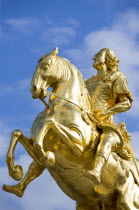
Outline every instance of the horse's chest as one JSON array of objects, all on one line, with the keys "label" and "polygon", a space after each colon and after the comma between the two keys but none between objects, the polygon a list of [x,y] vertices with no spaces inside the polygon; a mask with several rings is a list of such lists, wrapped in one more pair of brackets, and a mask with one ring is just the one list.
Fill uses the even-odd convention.
[{"label": "horse's chest", "polygon": [[70,124],[74,124],[74,123],[76,124],[78,120],[76,119],[81,119],[81,112],[77,110],[77,106],[75,109],[75,105],[71,103],[63,103],[59,102],[61,103],[56,103],[52,104],[56,106],[53,106],[54,113],[54,117],[56,122],[61,124],[65,126],[69,125]]}]

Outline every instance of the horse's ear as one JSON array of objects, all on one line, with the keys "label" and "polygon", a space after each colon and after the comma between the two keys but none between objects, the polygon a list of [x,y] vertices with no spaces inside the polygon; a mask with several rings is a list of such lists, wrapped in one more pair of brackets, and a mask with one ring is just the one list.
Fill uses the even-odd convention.
[{"label": "horse's ear", "polygon": [[56,47],[51,53],[51,54],[56,55],[58,54],[58,47]]},{"label": "horse's ear", "polygon": [[45,55],[41,57],[38,61],[38,63],[42,61],[44,58],[48,56],[48,54],[45,54]]}]

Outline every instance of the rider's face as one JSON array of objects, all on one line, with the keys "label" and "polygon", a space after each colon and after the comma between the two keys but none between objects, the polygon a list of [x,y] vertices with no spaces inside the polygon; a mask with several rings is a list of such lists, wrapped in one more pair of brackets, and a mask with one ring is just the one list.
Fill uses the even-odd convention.
[{"label": "rider's face", "polygon": [[93,67],[97,69],[98,71],[102,71],[103,70],[103,66],[105,62],[105,52],[103,51],[101,51],[97,53],[93,59],[94,60]]}]

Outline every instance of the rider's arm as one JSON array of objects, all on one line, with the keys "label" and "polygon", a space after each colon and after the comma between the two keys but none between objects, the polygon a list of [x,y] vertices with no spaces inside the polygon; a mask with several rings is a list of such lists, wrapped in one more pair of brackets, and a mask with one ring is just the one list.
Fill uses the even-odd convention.
[{"label": "rider's arm", "polygon": [[127,94],[122,94],[124,95],[120,95],[118,96],[119,102],[115,105],[104,112],[103,115],[104,116],[106,117],[112,115],[119,113],[124,112],[130,109],[132,105],[132,103],[126,95]]}]

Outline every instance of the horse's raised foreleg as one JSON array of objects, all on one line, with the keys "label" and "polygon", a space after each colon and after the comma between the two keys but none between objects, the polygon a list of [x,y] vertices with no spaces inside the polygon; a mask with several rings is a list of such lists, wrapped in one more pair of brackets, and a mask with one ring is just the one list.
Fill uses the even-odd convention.
[{"label": "horse's raised foreleg", "polygon": [[50,118],[46,118],[44,121],[43,125],[38,134],[36,138],[33,143],[33,147],[34,147],[37,153],[40,158],[41,163],[46,167],[51,166],[49,167],[53,167],[55,163],[55,157],[53,153],[54,152],[48,151],[45,152],[43,146],[45,136],[49,130],[50,129],[53,127],[53,119],[51,116]]},{"label": "horse's raised foreleg", "polygon": [[6,162],[9,170],[9,175],[14,179],[18,181],[22,179],[23,175],[23,171],[22,167],[18,165],[16,166],[14,166],[14,151],[16,146],[19,140],[22,145],[23,145],[30,156],[39,164],[41,164],[39,160],[39,158],[33,147],[33,143],[32,140],[24,136],[20,130],[15,130],[11,135],[11,139],[8,151],[6,158]]},{"label": "horse's raised foreleg", "polygon": [[55,121],[53,121],[54,126],[52,128],[61,138],[62,142],[69,147],[76,156],[80,156],[83,150],[83,138],[82,134],[80,130],[74,127],[70,128],[58,123]]},{"label": "horse's raised foreleg", "polygon": [[60,137],[63,143],[68,146],[71,151],[77,156],[80,156],[83,150],[83,137],[79,129],[75,128],[69,128],[56,122],[54,118],[52,117],[45,119],[43,125],[34,141],[33,145],[40,158],[42,164],[47,166],[54,166],[55,162],[55,158],[53,153],[49,151],[45,152],[43,148],[44,140],[45,136],[50,129],[54,130]]}]

